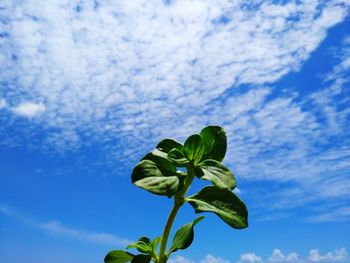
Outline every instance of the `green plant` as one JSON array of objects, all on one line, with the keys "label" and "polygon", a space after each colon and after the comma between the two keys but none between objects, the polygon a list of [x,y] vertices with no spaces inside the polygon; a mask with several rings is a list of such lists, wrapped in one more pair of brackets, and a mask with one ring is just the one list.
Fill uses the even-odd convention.
[{"label": "green plant", "polygon": [[[216,126],[208,126],[199,133],[189,136],[183,145],[172,139],[165,139],[160,142],[153,151],[144,156],[134,169],[131,176],[133,184],[154,194],[166,196],[174,200],[173,206],[161,236],[152,240],[147,237],[142,237],[137,241],[129,245],[126,249],[136,248],[141,254],[135,255],[123,250],[114,250],[109,252],[103,260],[107,263],[148,263],[152,260],[156,263],[166,263],[171,253],[181,249],[185,249],[190,246],[194,238],[194,226],[205,217],[199,216],[194,221],[184,225],[178,229],[173,238],[170,248],[166,251],[169,235],[175,218],[182,205],[188,203],[194,208],[195,213],[210,212],[214,213],[230,226],[234,228],[245,228],[248,224],[248,212],[245,205],[232,191],[236,185],[235,178],[229,169],[222,164],[227,148],[226,134],[223,128]],[[195,177],[212,182],[212,186],[206,186],[197,193],[190,196],[186,195]]]}]

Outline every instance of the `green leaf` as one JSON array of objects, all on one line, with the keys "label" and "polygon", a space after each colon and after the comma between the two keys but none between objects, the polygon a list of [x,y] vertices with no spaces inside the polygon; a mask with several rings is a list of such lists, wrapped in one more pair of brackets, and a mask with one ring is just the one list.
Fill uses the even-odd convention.
[{"label": "green leaf", "polygon": [[162,170],[167,173],[175,173],[176,171],[176,166],[167,158],[167,154],[157,149],[155,149],[142,158],[142,160],[150,160],[156,163],[158,167]]},{"label": "green leaf", "polygon": [[165,195],[169,197],[173,196],[174,194],[178,192],[182,185],[182,183],[176,173],[170,173],[166,170],[159,167],[154,161],[150,160],[143,160],[137,164],[134,169],[131,176],[132,180],[132,183],[141,188],[158,195]]},{"label": "green leaf", "polygon": [[165,159],[166,161],[167,157],[167,153],[163,152],[158,149],[154,149],[153,151],[144,156],[141,160],[148,159],[152,159],[150,160],[157,159]]},{"label": "green leaf", "polygon": [[173,148],[168,154],[168,159],[169,159],[176,165],[180,167],[184,167],[185,166],[190,162],[186,157],[183,152],[176,148]]},{"label": "green leaf", "polygon": [[173,149],[175,148],[181,150],[182,150],[183,146],[178,142],[176,140],[170,139],[163,139],[156,147],[156,148],[163,152],[167,153]]},{"label": "green leaf", "polygon": [[234,193],[229,190],[225,189],[221,189],[214,186],[209,186],[204,188],[199,192],[185,199],[194,207],[196,213],[207,212],[212,212],[216,214],[224,221],[229,225],[234,228],[244,228],[248,226],[248,213],[247,209],[245,205]]},{"label": "green leaf", "polygon": [[184,249],[188,248],[191,244],[194,238],[194,226],[205,217],[203,216],[199,216],[201,217],[196,218],[193,222],[183,225],[176,233],[173,239],[171,247],[168,253],[168,255],[173,252],[177,251],[179,249]]},{"label": "green leaf", "polygon": [[149,254],[152,252],[152,245],[150,239],[147,237],[141,237],[139,240],[127,246],[127,249],[134,248],[136,248],[139,252]]},{"label": "green leaf", "polygon": [[227,145],[226,133],[225,133],[224,129],[218,126],[209,126],[205,128],[200,132],[200,136],[202,137],[204,145],[204,154],[202,160],[208,159],[212,159],[216,160],[220,162],[223,160],[226,153]]},{"label": "green leaf", "polygon": [[133,259],[134,255],[125,251],[121,250],[113,250],[109,252],[104,259],[104,262],[107,263],[125,263],[129,262]]},{"label": "green leaf", "polygon": [[153,240],[151,246],[152,244],[153,254],[156,255],[156,251],[159,243],[161,239],[161,236],[158,237]]},{"label": "green leaf", "polygon": [[132,259],[131,263],[149,263],[151,260],[151,256],[149,255],[140,254],[135,256]]},{"label": "green leaf", "polygon": [[202,137],[200,135],[196,134],[192,135],[185,141],[184,146],[184,152],[188,160],[194,161],[195,164],[197,164],[201,159],[204,152],[204,145],[202,141]]},{"label": "green leaf", "polygon": [[236,184],[235,178],[229,169],[219,162],[215,160],[208,159],[200,163],[198,167],[195,168],[196,174],[200,179],[211,181],[216,187],[224,189],[228,189],[231,190],[235,188]]}]

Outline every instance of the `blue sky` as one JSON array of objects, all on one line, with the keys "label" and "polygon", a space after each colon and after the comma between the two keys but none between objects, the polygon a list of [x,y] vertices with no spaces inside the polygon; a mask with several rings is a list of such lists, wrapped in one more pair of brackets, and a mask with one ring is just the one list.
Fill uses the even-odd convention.
[{"label": "blue sky", "polygon": [[[180,141],[210,124],[224,126],[228,136],[228,151],[224,161],[237,177],[237,194],[248,204],[250,228],[234,231],[210,213],[196,228],[196,237],[192,247],[173,256],[172,263],[269,263],[350,262],[350,91],[350,2],[346,0],[320,1],[114,1],[4,1],[0,4],[0,262],[86,263],[101,262],[107,250],[124,248],[127,244],[143,235],[154,237],[160,235],[171,205],[167,198],[152,195],[131,185],[130,175],[133,166],[163,138],[174,138]],[[196,218],[192,208],[186,205],[176,219],[175,228]],[[196,184],[191,191],[201,186]]]}]

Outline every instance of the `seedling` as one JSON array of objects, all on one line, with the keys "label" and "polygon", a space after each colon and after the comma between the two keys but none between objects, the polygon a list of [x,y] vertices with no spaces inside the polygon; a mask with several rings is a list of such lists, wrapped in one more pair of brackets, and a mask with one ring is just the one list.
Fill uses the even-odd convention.
[{"label": "seedling", "polygon": [[[173,238],[171,246],[167,251],[168,238],[175,218],[179,210],[185,203],[189,203],[194,209],[195,213],[210,212],[214,213],[232,228],[240,229],[248,226],[248,212],[244,203],[232,192],[236,185],[235,178],[229,169],[222,164],[227,148],[226,134],[223,128],[216,126],[208,126],[199,133],[189,136],[183,145],[172,139],[165,139],[160,142],[153,151],[144,156],[134,168],[131,177],[133,184],[156,195],[161,195],[173,199],[173,205],[161,236],[152,240],[147,237],[142,237],[127,247],[128,250],[134,248],[140,253],[136,255],[124,250],[111,250],[104,259],[104,263],[148,263],[152,260],[156,263],[166,263],[170,255],[176,251],[188,248],[194,239],[194,226],[205,217],[197,217],[194,221],[184,225],[178,229]],[[189,189],[195,177],[208,181],[213,185],[205,187],[194,195],[186,196]]]}]

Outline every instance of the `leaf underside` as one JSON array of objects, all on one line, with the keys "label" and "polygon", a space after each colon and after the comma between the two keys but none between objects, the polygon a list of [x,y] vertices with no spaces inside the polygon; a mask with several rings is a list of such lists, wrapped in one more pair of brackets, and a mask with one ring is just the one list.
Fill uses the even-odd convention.
[{"label": "leaf underside", "polygon": [[180,187],[180,182],[179,178],[176,173],[170,172],[167,170],[163,169],[152,160],[143,160],[137,164],[134,169],[132,173],[132,182],[139,187],[146,190],[158,195],[165,195],[169,197],[173,196],[177,192],[179,191]]},{"label": "leaf underside", "polygon": [[141,237],[138,241],[134,242],[126,247],[128,248],[126,249],[135,248],[139,251],[139,252],[148,254],[149,253],[152,251],[152,245],[150,239],[147,237]]},{"label": "leaf underside", "polygon": [[207,186],[197,193],[187,198],[186,199],[195,210],[196,213],[207,212],[212,212],[219,216],[222,220],[232,227],[235,228],[244,228],[248,226],[248,213],[247,209],[245,205],[232,191],[225,189],[221,189],[214,186]]},{"label": "leaf underside", "polygon": [[213,160],[209,159],[204,161],[199,164],[199,167],[196,168],[196,175],[201,179],[207,180],[212,182],[215,186],[219,188],[232,190],[236,187],[236,182],[234,177],[231,171],[221,163],[215,160]]}]

